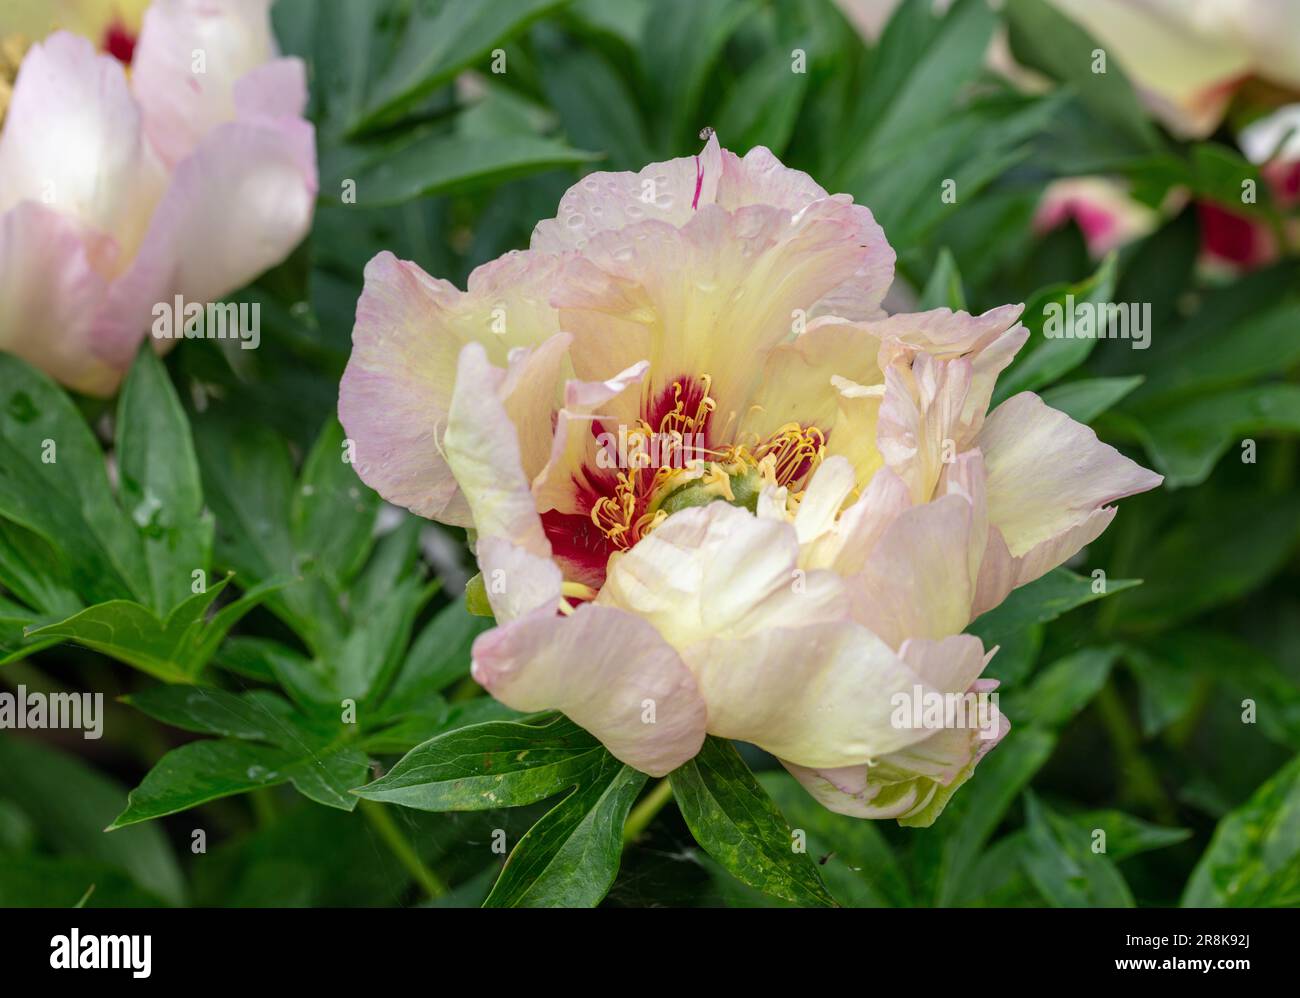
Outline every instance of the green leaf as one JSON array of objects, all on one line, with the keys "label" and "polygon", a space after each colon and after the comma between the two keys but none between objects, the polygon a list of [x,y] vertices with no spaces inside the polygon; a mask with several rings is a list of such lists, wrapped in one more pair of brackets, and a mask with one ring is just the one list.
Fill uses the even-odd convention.
[{"label": "green leaf", "polygon": [[729,149],[747,150],[755,146],[765,146],[778,156],[782,154],[790,140],[807,87],[807,73],[791,73],[791,54],[782,47],[773,49],[757,60],[732,85],[715,119],[715,128],[721,142]]},{"label": "green leaf", "polygon": [[1184,828],[1170,828],[1156,825],[1118,810],[1095,810],[1071,815],[1067,818],[1075,827],[1083,831],[1090,838],[1097,830],[1105,834],[1105,853],[1116,863],[1138,854],[1167,847],[1188,840],[1192,835],[1192,830]]},{"label": "green leaf", "polygon": [[979,636],[988,648],[1025,627],[1052,620],[1077,607],[1140,585],[1140,580],[1106,580],[1104,592],[1094,592],[1094,581],[1058,567],[1037,580],[1013,591],[1002,604],[978,617],[967,629],[969,633]]},{"label": "green leaf", "polygon": [[961,792],[953,797],[943,817],[933,827],[918,835],[918,862],[921,882],[939,906],[952,905],[964,892],[964,879],[973,869],[975,860],[1017,796],[1047,760],[1055,747],[1056,735],[1036,727],[1014,726],[995,750],[983,760]]},{"label": "green leaf", "polygon": [[274,588],[274,583],[251,590],[205,621],[206,612],[229,581],[229,576],[177,605],[163,620],[147,607],[126,600],[116,600],[91,606],[62,621],[37,627],[27,632],[31,638],[57,638],[72,641],[131,665],[166,682],[192,683],[215,652],[217,646],[231,627]]},{"label": "green leaf", "polygon": [[290,523],[294,544],[300,556],[300,568],[305,571],[315,568],[337,589],[342,589],[359,571],[372,547],[374,526],[380,503],[378,495],[361,482],[352,466],[344,460],[344,433],[336,419],[331,418],[321,432],[305,463],[291,502]]},{"label": "green leaf", "polygon": [[1184,907],[1294,907],[1300,904],[1300,755],[1258,788],[1248,801],[1221,820],[1210,843],[1191,876],[1181,902]]},{"label": "green leaf", "polygon": [[149,607],[161,617],[190,596],[194,571],[207,573],[212,555],[213,517],[206,512],[199,471],[189,424],[167,373],[148,342],[142,346],[123,387],[117,414],[117,449],[120,501],[141,534],[150,587]]},{"label": "green leaf", "polygon": [[1291,495],[1272,496],[1251,492],[1178,514],[1144,548],[1141,561],[1146,584],[1114,606],[1116,620],[1132,630],[1148,631],[1168,626],[1204,610],[1238,598],[1254,590],[1283,566],[1289,556],[1290,544],[1300,526],[1300,511]]},{"label": "green leaf", "polygon": [[1028,688],[1009,695],[1004,709],[1008,716],[1050,728],[1058,727],[1068,722],[1092,700],[1105,684],[1112,666],[1121,651],[1118,646],[1102,648],[1088,648],[1069,654],[1043,669]]},{"label": "green leaf", "polygon": [[[170,904],[179,905],[185,901],[185,883],[169,843],[159,828],[139,828],[114,836],[104,835],[104,827],[121,806],[124,788],[73,757],[31,741],[6,734],[0,738],[0,796],[16,802],[35,824],[44,842],[64,855],[60,863],[66,865],[73,858],[124,872],[142,889]],[[75,903],[76,895],[62,899],[65,906]],[[9,857],[0,862],[0,868],[8,868],[11,861]],[[77,895],[89,884],[83,881]]]},{"label": "green leaf", "polygon": [[946,247],[941,251],[922,293],[918,308],[922,311],[945,307],[955,311],[966,310],[967,306],[961,278],[955,258]]},{"label": "green leaf", "polygon": [[[875,61],[848,134],[856,138],[839,173],[837,187],[848,187],[872,165],[913,138],[931,131],[950,113],[960,91],[979,74],[997,20],[988,5],[978,0],[957,0],[943,17],[937,17],[929,0],[905,0],[893,14],[875,51]],[[970,196],[964,185],[958,185],[964,196]]]},{"label": "green leaf", "polygon": [[629,810],[647,779],[646,775],[622,763],[602,749],[603,755],[583,776],[577,788],[530,829],[512,851],[483,907],[594,907],[602,900],[617,875],[623,846],[622,837]]},{"label": "green leaf", "polygon": [[146,599],[147,583],[139,536],[118,506],[109,487],[104,456],[84,420],[66,394],[41,372],[15,357],[0,352],[0,516],[29,530],[62,555],[76,590],[87,602],[123,597]]},{"label": "green leaf", "polygon": [[1039,290],[1027,304],[1021,320],[1031,335],[1011,366],[999,377],[993,398],[994,405],[1022,391],[1032,391],[1052,383],[1085,361],[1099,342],[1096,337],[1073,338],[1062,335],[1047,337],[1047,323],[1052,316],[1059,316],[1063,323],[1081,305],[1092,307],[1109,302],[1114,289],[1117,256],[1111,253],[1092,276],[1078,284],[1053,286]]},{"label": "green leaf", "polygon": [[754,8],[754,0],[719,0],[707,5],[691,0],[660,0],[651,8],[645,23],[641,41],[641,57],[646,77],[658,107],[664,109],[659,145],[666,151],[678,152],[683,147],[696,144],[696,134],[708,123],[698,119],[697,112],[709,72],[727,41]]},{"label": "green leaf", "polygon": [[1108,58],[1105,73],[1093,72],[1093,52],[1103,48],[1087,32],[1043,0],[1009,0],[1005,8],[1011,46],[1017,61],[1072,86],[1084,104],[1100,119],[1113,125],[1141,150],[1154,151],[1161,147],[1161,142],[1132,85],[1114,59]]},{"label": "green leaf", "polygon": [[347,167],[346,179],[355,180],[358,206],[370,208],[403,204],[417,198],[458,193],[498,185],[510,180],[558,167],[583,165],[598,157],[592,153],[572,148],[562,141],[525,134],[487,136],[454,134],[427,130],[395,146],[363,156],[362,160]]},{"label": "green leaf", "polygon": [[275,694],[264,691],[236,694],[214,688],[198,686],[156,686],[123,698],[125,702],[157,720],[191,732],[252,740],[276,741],[276,728],[284,723],[276,715],[283,716],[289,705]]},{"label": "green leaf", "polygon": [[638,170],[655,159],[643,115],[627,85],[607,60],[592,50],[574,45],[561,45],[552,33],[534,29],[538,37],[539,66],[547,98],[558,114],[565,135],[574,146],[604,154],[603,168],[615,170]]},{"label": "green leaf", "polygon": [[1123,877],[1110,859],[1104,853],[1093,853],[1089,834],[1043,806],[1031,791],[1026,794],[1027,848],[1023,858],[1026,871],[1040,892],[1056,907],[1134,907],[1133,897]]},{"label": "green leaf", "polygon": [[835,903],[826,889],[810,856],[794,850],[798,842],[782,815],[729,742],[710,736],[697,756],[673,772],[670,779],[681,813],[699,845],[740,881],[767,894],[800,904],[824,907]]},{"label": "green leaf", "polygon": [[1119,402],[1143,383],[1145,377],[1137,375],[1128,377],[1094,378],[1083,379],[1055,386],[1043,392],[1042,397],[1046,404],[1065,413],[1077,421],[1087,424]]},{"label": "green leaf", "polygon": [[600,766],[605,751],[601,743],[561,715],[537,724],[498,721],[469,726],[434,738],[411,750],[385,776],[354,791],[360,797],[428,811],[459,811],[521,806],[537,802],[576,785],[585,774]]},{"label": "green leaf", "polygon": [[191,808],[221,798],[291,781],[302,794],[322,804],[344,810],[353,810],[357,798],[348,792],[368,771],[368,758],[359,749],[343,745],[315,745],[306,733],[297,737],[294,750],[235,739],[193,741],[166,754],[128,796],[127,808],[108,826],[110,831]]},{"label": "green leaf", "polygon": [[402,32],[400,46],[392,55],[385,72],[374,82],[364,109],[353,122],[352,133],[358,133],[389,122],[402,110],[410,107],[471,65],[483,61],[498,47],[533,20],[563,5],[567,0],[494,0],[493,4],[461,3],[453,2],[420,5],[413,10]]},{"label": "green leaf", "polygon": [[[1217,462],[1230,447],[1256,434],[1300,434],[1300,386],[1285,384],[1266,384],[1182,398],[1161,408],[1145,410],[1132,425],[1159,471],[1166,475],[1166,487],[1174,488],[1198,485],[1205,481]],[[1267,446],[1267,442],[1256,441],[1257,450]]]},{"label": "green leaf", "polygon": [[784,772],[770,771],[758,775],[759,782],[797,831],[806,832],[808,853],[817,859],[820,872],[838,903],[848,907],[910,907],[914,903],[906,877],[897,857],[875,822],[834,813],[813,799],[793,777]]},{"label": "green leaf", "polygon": [[422,703],[469,674],[471,646],[476,637],[490,627],[490,622],[468,613],[463,597],[440,610],[421,631],[407,652],[403,665],[382,705],[384,716],[393,716],[405,710],[417,709]]}]

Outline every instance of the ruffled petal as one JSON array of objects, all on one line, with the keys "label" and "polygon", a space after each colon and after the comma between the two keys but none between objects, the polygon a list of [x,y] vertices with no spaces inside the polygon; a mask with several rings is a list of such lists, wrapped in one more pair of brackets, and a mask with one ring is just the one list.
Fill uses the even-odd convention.
[{"label": "ruffled petal", "polygon": [[176,165],[197,148],[205,135],[236,116],[236,86],[241,78],[272,60],[277,53],[270,21],[270,0],[227,0],[217,5],[208,0],[158,0],[147,10],[132,61],[132,88],[144,112],[146,133],[165,163]]},{"label": "ruffled petal", "polygon": [[36,203],[26,202],[0,215],[0,350],[13,353],[50,374],[68,387],[91,395],[110,396],[125,372],[99,362],[90,348],[94,316],[107,294],[106,282],[91,263],[93,236],[64,215]]},{"label": "ruffled petal", "polygon": [[853,277],[872,249],[861,246],[851,206],[828,199],[813,203],[795,217],[783,208],[756,204],[729,212],[716,205],[703,205],[682,228],[654,220],[592,236],[581,257],[566,270],[551,301],[561,310],[561,326],[575,335],[574,362],[579,378],[599,381],[644,359],[651,362],[650,392],[655,396],[684,375],[712,377],[711,392],[717,404],[710,434],[735,435],[763,378],[762,362],[768,351],[791,336],[798,309],[805,312],[824,294]]},{"label": "ruffled petal", "polygon": [[742,637],[770,627],[793,626],[847,618],[847,602],[841,581],[829,572],[804,572],[798,568],[798,544],[791,524],[762,518],[721,501],[676,512],[628,551],[613,557],[597,603],[623,608],[650,621],[673,646],[681,649],[711,636]]},{"label": "ruffled petal", "polygon": [[[1097,535],[1107,524],[1093,514],[1112,501],[1157,487],[1163,479],[1098,440],[1094,431],[1044,404],[1039,397],[1027,391],[1012,397],[991,413],[978,438],[987,470],[987,501],[989,522],[1000,532],[1012,557],[1020,559],[1044,543],[1053,545],[1041,556],[1033,556],[1025,563],[1040,574],[1076,552],[1081,545]],[[1017,584],[1031,580],[1017,572]],[[1069,531],[1068,543],[1058,543]],[[1088,521],[1087,529],[1073,530]]]},{"label": "ruffled petal", "polygon": [[924,687],[921,678],[869,630],[848,621],[816,625],[770,628],[742,638],[711,638],[689,648],[683,653],[708,707],[708,727],[710,734],[751,742],[784,759],[806,766],[831,767],[860,764],[928,737],[926,730],[896,727],[892,722],[895,694],[910,697]]},{"label": "ruffled petal", "polygon": [[142,144],[140,113],[130,93],[121,63],[109,56],[97,54],[88,40],[59,31],[31,48],[22,63],[0,137],[0,212],[24,201],[39,202],[64,213],[86,227],[112,237],[117,244],[112,255],[95,261],[110,277],[135,250],[162,185],[161,175]]},{"label": "ruffled petal", "polygon": [[526,439],[520,459],[527,458],[526,473],[536,475],[550,455],[550,423],[562,372],[567,370],[567,337],[558,338],[554,312],[544,301],[556,264],[553,258],[523,253],[511,254],[472,272],[466,293],[448,282],[433,279],[417,266],[383,251],[367,265],[353,333],[353,350],[340,385],[339,417],[347,433],[356,443],[359,455],[373,455],[359,471],[364,481],[388,500],[423,516],[459,526],[470,526],[469,508],[447,466],[442,445],[461,347],[472,340],[483,344],[493,364],[508,364],[513,350],[524,348],[515,358],[506,407]]},{"label": "ruffled petal", "polygon": [[693,677],[676,652],[642,619],[609,606],[583,605],[567,618],[543,608],[477,638],[472,653],[474,678],[504,704],[521,711],[557,709],[598,738],[619,760],[653,776],[664,776],[697,754],[705,737],[706,709]]}]

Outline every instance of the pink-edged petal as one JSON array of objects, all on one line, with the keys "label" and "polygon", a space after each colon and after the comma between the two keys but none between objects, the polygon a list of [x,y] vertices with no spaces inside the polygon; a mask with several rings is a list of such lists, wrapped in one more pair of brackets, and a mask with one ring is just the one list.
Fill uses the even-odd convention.
[{"label": "pink-edged petal", "polygon": [[980,706],[973,709],[970,726],[942,728],[896,752],[876,758],[871,764],[836,768],[803,767],[783,759],[783,764],[814,798],[831,811],[855,817],[874,819],[894,818],[903,826],[928,827],[938,818],[955,792],[972,776],[979,761],[1001,741],[1011,727],[1008,720],[988,699],[997,681],[977,680],[968,692],[984,699],[984,714],[979,714]]},{"label": "pink-edged petal", "polygon": [[831,528],[804,542],[800,557],[801,568],[827,568],[842,576],[852,576],[860,573],[885,530],[911,503],[907,487],[898,476],[888,469],[881,469],[872,478],[860,498],[845,510]]},{"label": "pink-edged petal", "polygon": [[384,251],[367,264],[353,332],[353,349],[340,385],[338,414],[347,436],[354,441],[359,455],[373,458],[357,465],[362,479],[388,501],[407,508],[418,515],[462,526],[470,525],[469,510],[440,450],[462,341],[442,320],[443,302],[458,293],[451,284],[431,278],[421,268]]},{"label": "pink-edged petal", "polygon": [[960,495],[945,495],[932,502],[906,509],[889,524],[875,545],[861,575],[850,582],[855,618],[895,648],[910,638],[941,638],[961,632],[969,621],[975,594],[975,580],[970,577],[970,544],[975,543],[972,504]]},{"label": "pink-edged petal", "polygon": [[853,277],[871,249],[861,245],[850,206],[829,199],[814,202],[796,216],[777,206],[751,205],[729,212],[716,205],[703,205],[682,228],[655,220],[592,236],[581,257],[566,270],[551,300],[561,311],[561,326],[575,335],[574,362],[579,378],[599,381],[644,359],[651,362],[652,381],[647,388],[654,397],[684,375],[712,377],[710,393],[718,405],[711,419],[712,433],[735,434],[763,378],[762,360],[767,352],[792,335],[796,310],[808,310],[823,294]]},{"label": "pink-edged petal", "polygon": [[886,369],[899,363],[915,365],[917,354],[926,354],[936,361],[967,360],[970,364],[970,384],[960,409],[948,430],[958,450],[964,450],[974,438],[983,423],[998,375],[1007,367],[1028,338],[1028,330],[1018,323],[1024,305],[1008,305],[990,310],[977,316],[942,308],[920,313],[899,314],[880,321],[861,324],[864,329],[881,340],[879,363]]},{"label": "pink-edged petal", "polygon": [[697,754],[705,737],[706,709],[693,677],[677,654],[648,623],[618,609],[587,604],[566,618],[543,608],[477,638],[472,653],[474,678],[500,701],[519,711],[557,709],[595,736],[621,761],[653,776],[664,776]]},{"label": "pink-edged petal", "polygon": [[710,638],[684,650],[683,656],[692,670],[708,708],[708,729],[711,734],[751,742],[780,757],[808,767],[834,767],[865,763],[868,759],[895,751],[929,735],[925,730],[896,727],[892,722],[896,695],[911,697],[923,684],[915,672],[869,630],[850,621],[812,625],[769,628],[742,638]]},{"label": "pink-edged petal", "polygon": [[[1109,502],[1156,487],[1163,479],[1126,458],[1114,448],[1099,441],[1092,430],[1044,404],[1038,396],[1028,392],[1014,396],[991,413],[978,438],[987,470],[987,505],[989,522],[999,530],[1012,557],[1018,558],[1085,522]],[[1093,519],[1093,526],[1072,538],[1077,541],[1096,527],[1098,532],[1106,525]],[[1034,568],[1044,571],[1053,566],[1035,558]],[[1050,555],[1067,557],[1075,552],[1056,548]]]},{"label": "pink-edged petal", "polygon": [[522,454],[527,474],[536,475],[550,455],[550,419],[558,399],[568,339],[559,337],[555,314],[544,301],[558,263],[553,257],[514,252],[473,271],[464,293],[450,283],[430,277],[417,265],[382,251],[367,265],[353,333],[353,350],[340,386],[339,412],[342,425],[361,451],[375,456],[362,473],[363,480],[390,501],[425,517],[465,527],[470,523],[468,507],[447,467],[442,445],[460,351],[466,342],[482,342],[491,363],[510,367],[507,408],[525,438]]},{"label": "pink-edged petal", "polygon": [[560,568],[550,557],[539,554],[502,537],[484,535],[475,543],[475,554],[481,570],[485,592],[498,623],[505,624],[540,608],[553,613],[560,607],[563,579]]},{"label": "pink-edged petal", "polygon": [[242,77],[275,58],[276,48],[270,21],[270,0],[157,0],[146,13],[132,61],[132,88],[145,114],[145,127],[151,143],[165,162],[174,166],[195,150],[207,133],[236,117],[236,86]]},{"label": "pink-edged petal", "polygon": [[113,237],[127,257],[134,251],[161,186],[161,175],[142,144],[140,113],[130,93],[121,64],[109,56],[98,54],[87,40],[61,31],[29,49],[19,72],[0,136],[0,212],[24,201],[39,202],[65,214],[89,228]]},{"label": "pink-edged petal", "polygon": [[559,203],[556,217],[538,223],[532,235],[531,249],[554,253],[583,249],[593,237],[602,232],[615,231],[648,219],[655,219],[677,226],[684,225],[701,205],[713,204],[721,175],[720,149],[716,137],[710,137],[700,155],[649,164],[638,172],[597,172],[588,175],[568,190]]},{"label": "pink-edged petal", "polygon": [[[808,310],[810,318],[826,315],[849,319],[867,319],[879,314],[882,300],[893,282],[895,254],[869,209],[862,205],[854,205],[848,195],[833,196],[852,221],[858,244],[863,250],[858,268],[849,279],[825,292]],[[787,167],[766,147],[757,146],[740,158],[727,150],[722,151],[723,176],[717,190],[717,204],[732,209],[754,204],[774,205],[786,209],[797,219],[798,214],[814,202],[832,197],[807,174]],[[848,371],[841,371],[844,376],[860,380]]]},{"label": "pink-edged petal", "polygon": [[28,201],[0,215],[0,349],[18,355],[69,387],[88,394],[106,396],[114,391],[125,371],[98,362],[90,348],[93,320],[107,293],[107,285],[92,263],[90,250],[95,237],[71,219],[41,205]]},{"label": "pink-edged petal", "polygon": [[[194,152],[177,166],[168,189],[158,205],[132,268],[114,285],[109,308],[97,331],[96,346],[102,359],[115,366],[129,360],[152,323],[155,304],[169,304],[178,293],[188,302],[211,302],[239,288],[286,257],[310,229],[317,187],[314,160],[314,129],[305,121],[291,120],[269,125],[255,121],[226,123],[205,135]],[[175,341],[159,341],[160,348]]]},{"label": "pink-edged petal", "polygon": [[551,549],[542,528],[522,465],[517,433],[498,394],[504,382],[506,373],[490,364],[483,345],[471,342],[461,350],[444,443],[447,462],[462,490],[471,512],[473,524],[481,537],[499,537],[542,558],[550,557]]},{"label": "pink-edged petal", "polygon": [[962,434],[962,416],[972,388],[973,367],[970,360],[963,358],[948,361],[936,360],[928,353],[918,353],[909,363],[903,359],[891,364],[885,373],[885,393],[879,409],[877,428],[877,444],[886,465],[908,485],[913,502],[925,503],[933,497],[945,464],[955,458]]},{"label": "pink-edged petal", "polygon": [[596,600],[602,604],[620,607],[649,620],[673,646],[681,649],[710,636],[741,637],[772,626],[791,626],[847,618],[847,601],[840,579],[825,571],[804,572],[798,568],[798,545],[792,525],[757,516],[721,501],[676,512],[632,548],[611,558],[607,579]]}]

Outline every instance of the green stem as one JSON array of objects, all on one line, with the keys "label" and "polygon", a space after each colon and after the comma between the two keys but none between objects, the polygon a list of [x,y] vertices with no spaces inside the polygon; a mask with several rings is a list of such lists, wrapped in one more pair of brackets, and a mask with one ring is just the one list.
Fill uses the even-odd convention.
[{"label": "green stem", "polygon": [[637,839],[658,813],[672,798],[672,787],[668,778],[664,778],[632,809],[625,824],[623,835],[623,843],[630,843]]},{"label": "green stem", "polygon": [[358,806],[396,858],[420,886],[430,900],[435,900],[448,892],[448,887],[423,862],[416,851],[403,835],[385,806],[377,802],[362,799]]},{"label": "green stem", "polygon": [[274,823],[276,816],[276,809],[271,789],[264,787],[253,790],[249,795],[250,801],[258,827],[263,829]]}]

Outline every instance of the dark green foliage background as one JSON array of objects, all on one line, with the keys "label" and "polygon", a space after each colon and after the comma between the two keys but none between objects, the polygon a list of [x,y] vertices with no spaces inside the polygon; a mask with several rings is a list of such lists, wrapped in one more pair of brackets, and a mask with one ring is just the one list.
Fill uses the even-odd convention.
[{"label": "dark green foliage background", "polygon": [[[262,303],[262,348],[248,353],[203,340],[184,344],[161,365],[145,354],[117,405],[69,401],[39,376],[4,358],[0,423],[0,681],[8,687],[105,691],[105,738],[0,733],[0,905],[382,905],[401,904],[821,905],[1300,905],[1300,504],[1296,488],[1300,415],[1300,265],[1294,257],[1237,281],[1197,276],[1197,213],[1189,206],[1099,268],[1072,226],[1040,237],[1029,223],[1046,184],[1060,176],[1106,172],[1126,177],[1151,205],[1176,186],[1239,209],[1240,181],[1257,176],[1224,133],[1204,143],[1176,144],[1151,123],[1115,64],[1100,78],[1086,69],[1093,44],[1038,0],[1010,0],[1001,14],[965,0],[937,19],[923,0],[905,2],[876,48],[865,46],[828,0],[279,0],[273,14],[283,49],[308,61],[322,188],[313,235],[290,260],[236,297]],[[971,628],[1002,648],[993,664],[1014,729],[930,830],[856,821],[821,810],[762,752],[717,742],[671,778],[677,796],[619,856],[622,823],[646,781],[561,719],[519,720],[467,681],[469,641],[483,628],[421,558],[420,533],[441,530],[409,517],[374,542],[378,501],[337,458],[343,435],[332,418],[365,261],[384,248],[460,285],[473,267],[518,246],[585,169],[626,169],[698,151],[704,125],[738,153],[758,144],[874,210],[923,304],[985,308],[1023,300],[1033,336],[998,392],[1034,389],[1167,478],[1166,488],[1124,502],[1113,526],[1080,564],[1033,585]],[[1153,304],[1153,345],[1043,339],[1042,306],[1065,295]],[[985,46],[1003,21],[1019,59],[1056,79],[1046,94],[1022,95],[983,68]],[[121,488],[95,485],[96,445],[85,426],[115,416]],[[66,482],[45,481],[23,447],[57,428]],[[192,566],[211,572],[211,601],[185,603]],[[1100,566],[1111,581],[1106,599],[1093,599],[1086,576]],[[491,797],[474,779],[487,758],[498,760]],[[339,724],[341,699],[357,702],[359,724]],[[807,854],[788,852],[792,827],[806,836]],[[498,839],[517,851],[502,877]],[[938,197],[944,179],[956,180],[956,204]],[[1242,439],[1256,440],[1256,463],[1242,462]],[[806,53],[806,74],[790,72],[794,50]],[[343,204],[344,181],[356,182],[357,204]],[[512,769],[517,747],[539,753]],[[508,71],[490,72],[498,48]]]}]

